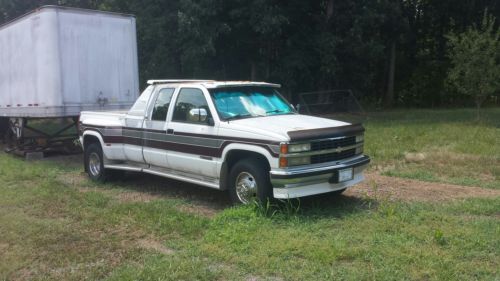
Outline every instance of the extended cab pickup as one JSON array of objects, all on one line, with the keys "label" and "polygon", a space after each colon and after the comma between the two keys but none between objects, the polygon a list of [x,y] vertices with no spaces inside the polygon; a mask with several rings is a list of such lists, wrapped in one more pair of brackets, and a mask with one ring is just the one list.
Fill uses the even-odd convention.
[{"label": "extended cab pickup", "polygon": [[363,154],[364,128],[360,125],[299,114],[278,92],[279,85],[260,82],[243,82],[235,81],[225,82],[198,80],[149,80],[149,85],[128,112],[81,112],[79,127],[80,140],[84,150],[85,170],[93,180],[103,180],[118,170],[132,171],[149,173],[222,190],[229,190],[232,200],[237,203],[248,203],[254,200],[265,200],[269,198],[293,198],[329,192],[339,193],[363,180],[363,171],[371,160]]}]

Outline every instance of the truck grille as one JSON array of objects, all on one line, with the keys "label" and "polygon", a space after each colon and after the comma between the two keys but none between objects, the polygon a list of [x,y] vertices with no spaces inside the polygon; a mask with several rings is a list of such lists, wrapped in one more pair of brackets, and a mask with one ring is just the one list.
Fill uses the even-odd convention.
[{"label": "truck grille", "polygon": [[[332,149],[345,146],[354,145],[356,141],[356,137],[355,136],[351,136],[346,138],[330,140],[326,140],[316,141],[311,143],[311,151],[316,151],[321,150]],[[336,160],[332,160],[330,161],[334,161]],[[320,155],[323,156],[325,155]],[[317,162],[320,163],[322,162]]]},{"label": "truck grille", "polygon": [[328,162],[335,161],[351,157],[355,155],[355,149],[349,149],[351,150],[347,150],[337,153],[332,153],[316,155],[311,156],[311,164],[323,163]]}]

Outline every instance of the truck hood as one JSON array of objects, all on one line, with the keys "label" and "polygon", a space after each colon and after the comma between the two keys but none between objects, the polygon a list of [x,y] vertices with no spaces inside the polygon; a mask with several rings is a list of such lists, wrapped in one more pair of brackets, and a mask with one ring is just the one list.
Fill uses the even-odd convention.
[{"label": "truck hood", "polygon": [[240,132],[245,136],[241,137],[256,138],[265,138],[270,140],[283,141],[291,140],[287,132],[315,129],[337,127],[351,124],[350,123],[329,119],[297,114],[289,115],[277,115],[262,117],[257,117],[244,119],[234,120],[227,122],[221,122],[220,129],[220,134],[232,134]]}]

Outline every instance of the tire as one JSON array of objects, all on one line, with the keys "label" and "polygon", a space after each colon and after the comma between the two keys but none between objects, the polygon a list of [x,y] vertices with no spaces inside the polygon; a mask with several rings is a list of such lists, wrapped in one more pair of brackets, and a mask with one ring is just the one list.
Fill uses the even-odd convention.
[{"label": "tire", "polygon": [[103,156],[102,149],[100,145],[96,143],[92,143],[85,149],[84,160],[85,165],[85,169],[89,176],[93,181],[101,182],[105,182],[108,178],[107,172],[104,166]]},{"label": "tire", "polygon": [[266,165],[257,159],[247,158],[239,161],[232,167],[229,176],[229,192],[231,199],[234,204],[248,204],[257,201],[263,203],[273,198],[272,193],[272,187],[269,176],[269,171],[266,167]]}]

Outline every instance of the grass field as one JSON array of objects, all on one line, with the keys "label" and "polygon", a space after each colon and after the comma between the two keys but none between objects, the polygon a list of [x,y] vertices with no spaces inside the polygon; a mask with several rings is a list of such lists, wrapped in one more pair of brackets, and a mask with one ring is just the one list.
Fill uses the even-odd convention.
[{"label": "grass field", "polygon": [[365,121],[366,127],[366,146],[365,150],[373,159],[372,169],[379,171],[386,175],[471,186],[476,186],[500,189],[500,108],[484,109],[480,121],[476,120],[476,110],[411,110],[380,113],[371,113]]},{"label": "grass field", "polygon": [[[29,162],[0,153],[0,280],[300,280],[499,280],[500,273],[500,197],[442,201],[438,203],[393,201],[381,196],[318,196],[272,208],[252,206],[230,208],[221,202],[210,212],[199,211],[205,196],[207,201],[226,202],[222,193],[186,185],[188,192],[204,192],[196,201],[185,195],[175,196],[165,191],[173,181],[161,181],[152,176],[150,185],[155,185],[155,193],[147,186],[148,180],[135,177],[105,184],[93,184],[83,175],[79,163],[52,161]],[[483,121],[475,123],[473,110],[450,111],[416,111],[371,114],[367,120],[366,153],[374,157],[372,170],[396,176],[498,188],[500,110],[487,110]],[[476,162],[457,161],[463,157]]]}]

